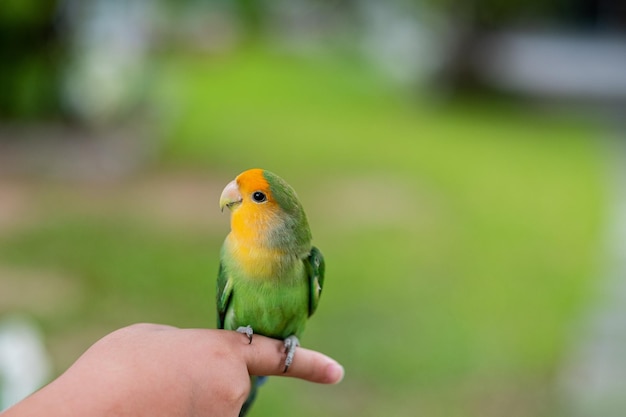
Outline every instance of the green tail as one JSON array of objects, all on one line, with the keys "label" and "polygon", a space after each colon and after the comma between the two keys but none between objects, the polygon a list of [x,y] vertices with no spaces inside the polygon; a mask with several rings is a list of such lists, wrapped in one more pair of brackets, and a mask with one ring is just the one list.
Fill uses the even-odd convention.
[{"label": "green tail", "polygon": [[268,378],[265,376],[251,376],[251,388],[250,392],[239,413],[239,417],[244,417],[247,413],[249,409],[255,401],[258,389],[266,380]]}]

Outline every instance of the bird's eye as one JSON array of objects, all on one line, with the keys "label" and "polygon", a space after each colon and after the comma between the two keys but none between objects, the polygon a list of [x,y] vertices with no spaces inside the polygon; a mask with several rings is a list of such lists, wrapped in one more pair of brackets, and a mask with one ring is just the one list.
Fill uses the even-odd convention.
[{"label": "bird's eye", "polygon": [[254,202],[260,203],[265,202],[267,199],[266,195],[263,192],[257,191],[252,194],[252,198]]}]

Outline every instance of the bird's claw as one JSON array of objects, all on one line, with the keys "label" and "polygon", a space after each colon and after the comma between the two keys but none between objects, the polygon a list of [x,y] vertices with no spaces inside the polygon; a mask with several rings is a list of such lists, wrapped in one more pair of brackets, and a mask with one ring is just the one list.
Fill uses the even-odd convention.
[{"label": "bird's claw", "polygon": [[291,335],[284,340],[285,351],[287,354],[285,361],[284,373],[286,373],[291,364],[292,364],[295,353],[296,347],[300,345],[298,338],[294,335]]},{"label": "bird's claw", "polygon": [[243,334],[247,336],[249,340],[249,344],[253,343],[252,342],[253,330],[251,326],[249,325],[247,326],[241,326],[236,329],[236,331]]}]

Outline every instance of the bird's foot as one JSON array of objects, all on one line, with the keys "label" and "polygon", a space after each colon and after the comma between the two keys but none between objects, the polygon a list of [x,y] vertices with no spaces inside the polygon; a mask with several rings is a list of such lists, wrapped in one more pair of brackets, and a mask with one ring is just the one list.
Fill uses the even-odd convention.
[{"label": "bird's foot", "polygon": [[249,344],[253,343],[252,342],[253,330],[251,326],[249,325],[247,326],[242,326],[237,328],[236,331],[243,334],[247,336],[249,340]]},{"label": "bird's foot", "polygon": [[286,373],[291,364],[292,364],[295,353],[296,347],[300,345],[298,338],[294,335],[291,335],[284,340],[285,351],[287,354],[285,361],[284,373]]}]

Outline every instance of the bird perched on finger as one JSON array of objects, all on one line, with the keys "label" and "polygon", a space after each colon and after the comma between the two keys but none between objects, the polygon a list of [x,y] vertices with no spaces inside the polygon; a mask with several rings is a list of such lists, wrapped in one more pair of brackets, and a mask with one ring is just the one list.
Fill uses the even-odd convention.
[{"label": "bird perched on finger", "polygon": [[[261,169],[250,169],[240,174],[224,188],[220,198],[220,209],[228,208],[231,212],[231,229],[222,246],[217,284],[217,299],[218,327],[237,331],[246,335],[251,343],[255,333],[284,341],[286,355],[284,373],[289,370],[307,320],[317,309],[324,281],[325,263],[321,252],[311,244],[311,233],[305,213],[294,190],[281,178],[272,172]],[[240,417],[245,415],[253,401],[262,378],[252,377],[251,391],[240,413]]]}]

